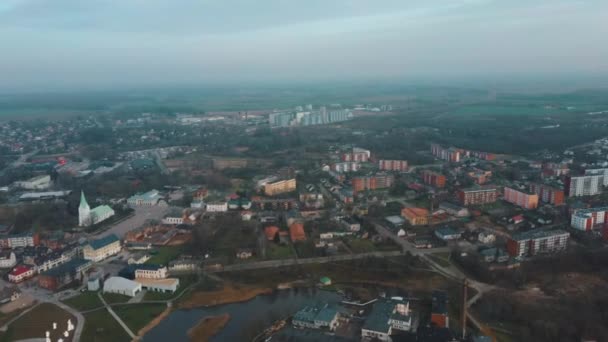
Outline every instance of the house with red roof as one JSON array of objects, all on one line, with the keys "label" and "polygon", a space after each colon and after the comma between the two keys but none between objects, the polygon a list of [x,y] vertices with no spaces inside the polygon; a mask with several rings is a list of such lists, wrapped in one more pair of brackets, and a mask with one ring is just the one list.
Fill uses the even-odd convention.
[{"label": "house with red roof", "polygon": [[34,269],[28,266],[24,265],[18,265],[9,273],[8,277],[9,281],[14,283],[18,283],[33,277],[35,273]]},{"label": "house with red roof", "polygon": [[271,241],[274,240],[274,239],[276,235],[279,231],[279,228],[275,226],[269,226],[264,229],[264,231],[265,235],[267,239],[267,240]]}]

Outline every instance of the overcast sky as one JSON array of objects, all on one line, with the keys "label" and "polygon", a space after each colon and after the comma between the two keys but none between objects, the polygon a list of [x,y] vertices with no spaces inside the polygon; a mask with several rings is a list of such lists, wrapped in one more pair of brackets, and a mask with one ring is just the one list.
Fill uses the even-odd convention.
[{"label": "overcast sky", "polygon": [[349,79],[406,79],[415,77],[482,76],[517,74],[608,74],[608,1],[542,0],[163,0],[0,0],[0,89],[49,88],[198,83],[253,81],[315,81]]}]

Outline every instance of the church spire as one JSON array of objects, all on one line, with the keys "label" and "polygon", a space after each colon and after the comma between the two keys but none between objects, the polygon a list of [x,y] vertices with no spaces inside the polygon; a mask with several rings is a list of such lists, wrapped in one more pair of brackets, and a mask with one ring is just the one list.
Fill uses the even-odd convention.
[{"label": "church spire", "polygon": [[89,206],[87,202],[83,191],[81,189],[81,196],[79,208],[89,208]]}]

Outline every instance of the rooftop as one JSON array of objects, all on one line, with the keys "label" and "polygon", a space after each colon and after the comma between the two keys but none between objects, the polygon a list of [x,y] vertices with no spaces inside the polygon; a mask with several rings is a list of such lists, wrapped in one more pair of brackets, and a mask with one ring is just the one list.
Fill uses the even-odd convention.
[{"label": "rooftop", "polygon": [[90,241],[89,244],[94,250],[96,250],[104,247],[117,241],[120,241],[116,235],[115,234],[111,234],[107,236],[99,239]]},{"label": "rooftop", "polygon": [[560,229],[555,230],[535,230],[514,234],[512,237],[513,240],[520,241],[534,239],[544,238],[553,236],[564,235],[569,235],[569,233]]},{"label": "rooftop", "polygon": [[372,310],[365,321],[363,329],[380,332],[388,333],[389,329],[390,329],[389,320],[393,318],[408,320],[410,317],[395,312],[395,306],[399,304],[407,305],[407,301],[395,299],[379,299],[373,306]]},{"label": "rooftop", "polygon": [[76,271],[76,269],[87,264],[91,264],[91,261],[78,258],[77,259],[73,259],[67,262],[49,270],[42,273],[42,275],[53,276],[60,276],[67,273],[71,273]]}]

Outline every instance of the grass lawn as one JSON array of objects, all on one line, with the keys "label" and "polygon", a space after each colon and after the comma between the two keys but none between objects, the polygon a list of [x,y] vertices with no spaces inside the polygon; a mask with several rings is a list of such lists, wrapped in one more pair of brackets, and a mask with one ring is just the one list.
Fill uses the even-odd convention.
[{"label": "grass lawn", "polygon": [[377,250],[376,246],[375,245],[371,240],[365,239],[350,239],[346,241],[347,245],[349,246],[353,253],[360,253],[373,252]]},{"label": "grass lawn", "polygon": [[[51,330],[51,339],[56,341],[67,326],[67,320],[70,318],[75,325],[77,323],[75,317],[55,305],[48,303],[43,303],[38,306],[11,324],[6,332],[2,337],[1,341],[14,341],[23,339],[38,338],[44,338],[46,330]],[[58,322],[58,329],[54,331],[52,329],[52,322]],[[66,340],[71,342],[71,339]]]},{"label": "grass lawn", "polygon": [[180,277],[179,279],[180,283],[175,293],[167,293],[155,292],[147,291],[145,295],[143,300],[168,300],[178,296],[180,294],[187,288],[191,285],[197,281],[196,276],[190,276],[188,277]]},{"label": "grass lawn", "polygon": [[125,295],[113,293],[104,293],[102,295],[105,300],[108,304],[122,303],[126,303],[131,297]]},{"label": "grass lawn", "polygon": [[272,243],[273,244],[269,244],[268,248],[266,250],[266,258],[269,259],[285,259],[294,257],[293,251],[290,245],[280,245]]},{"label": "grass lawn", "polygon": [[452,264],[448,261],[448,259],[438,255],[439,254],[429,254],[428,256],[430,257],[441,266],[444,267],[448,267]]},{"label": "grass lawn", "polygon": [[135,334],[166,309],[166,304],[134,304],[132,305],[117,306],[112,308],[116,313]]},{"label": "grass lawn", "polygon": [[151,253],[151,258],[144,263],[149,264],[154,264],[167,265],[171,261],[177,259],[183,250],[181,246],[164,246]]},{"label": "grass lawn", "polygon": [[100,341],[123,342],[127,342],[131,340],[129,336],[110,314],[106,309],[102,309],[89,313],[85,314],[85,323],[81,339],[83,341]]},{"label": "grass lawn", "polygon": [[97,308],[103,306],[102,302],[98,297],[97,292],[89,291],[81,293],[80,295],[68,299],[64,301],[64,303],[80,311],[85,311]]}]

